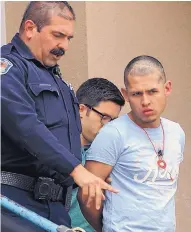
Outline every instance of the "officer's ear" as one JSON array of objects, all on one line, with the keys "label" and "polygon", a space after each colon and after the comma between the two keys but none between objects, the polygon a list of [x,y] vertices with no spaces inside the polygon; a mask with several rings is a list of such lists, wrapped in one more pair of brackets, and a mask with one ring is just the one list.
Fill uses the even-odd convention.
[{"label": "officer's ear", "polygon": [[29,40],[36,34],[37,30],[37,27],[35,23],[31,20],[26,20],[24,24],[24,32],[28,40],[29,38]]},{"label": "officer's ear", "polygon": [[86,108],[88,107],[83,104],[79,104],[79,110],[80,118],[82,118],[87,115],[88,108]]}]

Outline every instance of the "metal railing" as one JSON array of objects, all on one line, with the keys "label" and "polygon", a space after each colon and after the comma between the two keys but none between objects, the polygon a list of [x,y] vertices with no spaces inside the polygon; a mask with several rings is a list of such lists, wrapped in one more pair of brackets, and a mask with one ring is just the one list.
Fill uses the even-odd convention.
[{"label": "metal railing", "polygon": [[43,217],[32,211],[17,203],[2,195],[1,196],[1,200],[0,202],[2,207],[4,207],[9,210],[22,217],[30,221],[36,225],[49,232],[84,232],[86,231],[80,228],[73,228],[71,229],[63,225],[58,225]]}]

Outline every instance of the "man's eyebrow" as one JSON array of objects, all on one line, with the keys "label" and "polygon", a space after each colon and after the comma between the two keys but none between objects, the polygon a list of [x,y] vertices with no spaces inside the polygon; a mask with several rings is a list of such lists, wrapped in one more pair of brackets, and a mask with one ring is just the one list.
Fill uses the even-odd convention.
[{"label": "man's eyebrow", "polygon": [[142,93],[144,91],[140,90],[134,90],[136,89],[128,91],[131,93],[141,92]]},{"label": "man's eyebrow", "polygon": [[150,91],[157,90],[159,89],[155,87],[147,90],[145,91]]},{"label": "man's eyebrow", "polygon": [[130,93],[134,93],[138,92],[142,93],[143,92],[147,92],[155,90],[158,90],[158,88],[156,87],[148,89],[147,89],[143,91],[144,90],[138,90],[132,89],[134,90],[129,90]]},{"label": "man's eyebrow", "polygon": [[70,39],[74,38],[74,36],[73,35],[69,36],[68,36],[63,32],[57,31],[53,31],[53,34],[60,34],[62,36],[66,36]]}]

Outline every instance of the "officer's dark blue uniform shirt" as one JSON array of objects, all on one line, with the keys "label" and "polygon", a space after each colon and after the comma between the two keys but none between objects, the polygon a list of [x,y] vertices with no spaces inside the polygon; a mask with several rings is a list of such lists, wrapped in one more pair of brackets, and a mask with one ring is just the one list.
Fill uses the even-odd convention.
[{"label": "officer's dark blue uniform shirt", "polygon": [[72,170],[81,163],[80,140],[81,127],[78,108],[78,101],[72,89],[59,77],[58,66],[51,68],[44,67],[39,61],[35,59],[29,49],[21,39],[17,33],[13,38],[12,42],[2,47],[1,54],[1,66],[5,65],[5,70],[1,69],[1,83],[2,135],[2,170],[12,172],[19,173],[35,177],[42,176],[56,178],[68,177]]}]

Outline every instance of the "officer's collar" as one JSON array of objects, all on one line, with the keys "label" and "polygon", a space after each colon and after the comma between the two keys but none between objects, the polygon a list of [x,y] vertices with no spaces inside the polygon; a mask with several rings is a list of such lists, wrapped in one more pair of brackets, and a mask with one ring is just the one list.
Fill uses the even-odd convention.
[{"label": "officer's collar", "polygon": [[31,52],[27,45],[23,42],[19,36],[19,33],[16,33],[11,42],[12,42],[12,43],[15,47],[18,52],[23,58],[28,59],[33,59],[37,60],[36,59],[32,53]]},{"label": "officer's collar", "polygon": [[40,61],[36,59],[32,53],[29,48],[21,39],[19,35],[19,33],[16,33],[11,42],[12,42],[12,43],[18,52],[22,57],[26,59],[33,60],[37,61],[40,65],[45,67],[48,71],[52,72],[56,72],[59,68],[59,66],[57,64],[53,67],[48,67],[43,65]]}]

